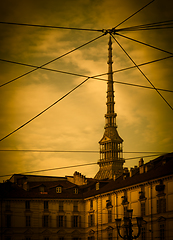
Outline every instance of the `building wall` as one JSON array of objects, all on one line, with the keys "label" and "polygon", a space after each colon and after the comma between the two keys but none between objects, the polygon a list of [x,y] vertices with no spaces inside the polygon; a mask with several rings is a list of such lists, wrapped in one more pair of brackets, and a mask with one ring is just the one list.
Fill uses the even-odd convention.
[{"label": "building wall", "polygon": [[[108,240],[118,239],[115,219],[119,218],[123,219],[126,209],[133,209],[133,216],[132,220],[133,228],[133,234],[137,234],[137,230],[136,217],[143,215],[142,233],[139,238],[140,240],[147,239],[160,239],[173,240],[173,234],[172,228],[173,224],[173,177],[169,177],[161,179],[154,180],[125,188],[112,191],[101,194],[96,194],[93,196],[83,200],[79,199],[48,199],[44,198],[40,199],[6,199],[1,202],[1,217],[0,221],[1,229],[1,239],[4,240],[32,240],[41,239],[46,240],[63,239],[99,240],[110,239]],[[63,216],[63,224],[57,225],[59,224],[57,219],[59,216]],[[78,217],[78,224],[74,226],[73,222],[75,217]],[[30,217],[30,226],[26,226],[27,216]],[[44,226],[44,216],[47,216],[48,225]],[[166,199],[161,201],[161,205],[158,206],[158,199]],[[30,207],[27,208],[26,201],[30,201]],[[48,201],[48,209],[46,209],[45,201]],[[144,210],[140,209],[143,203]],[[161,233],[165,237],[161,239]],[[10,217],[6,217],[11,215],[11,225],[10,222]],[[61,204],[63,201],[63,210]],[[123,231],[120,232],[123,236]],[[7,227],[7,220],[9,225]]]},{"label": "building wall", "polygon": [[[112,239],[119,239],[117,235],[116,223],[115,218],[121,218],[123,223],[124,212],[124,208],[133,209],[133,217],[132,221],[133,225],[133,234],[137,236],[138,231],[136,217],[143,216],[142,232],[139,239],[162,239],[160,235],[162,230],[162,234],[164,234],[164,239],[169,240],[173,239],[172,223],[173,225],[173,181],[172,176],[171,178],[163,179],[163,185],[166,185],[163,193],[156,192],[156,186],[160,184],[159,180],[144,183],[128,188],[102,194],[86,200],[86,215],[93,214],[95,215],[95,224],[89,227],[86,223],[86,240],[89,236],[93,236],[97,239],[108,239],[109,234],[112,235]],[[164,212],[164,207],[158,213],[157,201],[161,198],[166,199],[166,208]],[[112,221],[108,222],[108,210],[112,210]],[[93,210],[91,211],[89,205],[91,199],[93,199]],[[106,207],[107,200],[111,200],[112,207]],[[145,210],[141,213],[141,204],[145,203]],[[145,192],[144,193],[144,197],[140,199],[141,191]],[[125,195],[128,199],[123,202]],[[87,216],[85,220],[87,224]]]}]

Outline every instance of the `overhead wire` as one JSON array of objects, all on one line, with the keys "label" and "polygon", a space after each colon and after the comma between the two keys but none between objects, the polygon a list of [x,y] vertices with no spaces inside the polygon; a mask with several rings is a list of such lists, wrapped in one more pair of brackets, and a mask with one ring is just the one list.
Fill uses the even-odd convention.
[{"label": "overhead wire", "polygon": [[164,50],[160,48],[154,46],[150,44],[145,43],[141,41],[131,38],[121,34],[117,33],[114,33],[117,35],[127,39],[141,44],[152,48],[163,52],[166,53],[173,55],[173,53],[166,50]]},{"label": "overhead wire", "polygon": [[[0,177],[6,177],[11,176],[15,174],[21,174],[21,175],[23,174],[36,173],[49,171],[58,170],[70,168],[79,167],[94,165],[99,164],[96,162],[92,163],[81,164],[68,166],[61,167],[57,167],[48,169],[37,170],[24,172],[22,173],[18,173],[8,174],[0,175]],[[159,154],[153,154],[149,155],[144,155],[136,157],[126,158],[123,159],[127,161],[129,160],[133,160],[143,158],[145,158],[157,156],[162,156]]]},{"label": "overhead wire", "polygon": [[8,134],[2,138],[0,140],[1,141],[5,139],[19,130],[31,122],[44,113],[59,102],[70,94],[75,90],[85,83],[87,81],[88,81],[89,78],[87,78],[75,87],[60,98],[52,104],[38,114],[32,118],[16,129]]},{"label": "overhead wire", "polygon": [[173,28],[173,20],[168,20],[166,21],[156,22],[147,24],[137,25],[129,27],[122,28],[118,29],[115,29],[114,32],[129,31],[135,31],[146,30],[161,29]]},{"label": "overhead wire", "polygon": [[156,89],[154,85],[149,79],[137,65],[135,62],[125,50],[117,40],[112,34],[110,34],[114,39],[120,47],[128,57],[138,69],[141,73],[146,79],[150,84],[157,92],[160,96],[171,109],[172,111],[173,109],[173,108],[163,96],[157,89],[157,87]]},{"label": "overhead wire", "polygon": [[141,8],[131,15],[117,25],[112,29],[115,29],[116,28],[128,20],[135,15],[148,6],[153,2],[156,0],[153,0],[151,1],[147,4]]},{"label": "overhead wire", "polygon": [[39,69],[40,69],[45,66],[53,62],[54,62],[59,59],[79,49],[97,40],[105,35],[105,33],[101,35],[81,45],[71,50],[64,54],[45,63],[32,70],[25,73],[9,81],[1,85],[1,87],[17,80],[20,78],[21,78]]},{"label": "overhead wire", "polygon": [[[49,68],[41,67],[40,69],[59,73],[71,75],[81,77],[87,78],[89,76],[82,74],[74,73],[60,70]],[[24,63],[13,61],[5,59],[0,59],[0,61],[6,62],[14,64],[16,64],[29,67],[38,68],[39,68],[38,66]],[[149,86],[146,86],[142,85],[129,83],[125,82],[122,82],[114,80],[113,82],[120,84],[126,85],[139,87],[151,89],[155,89]],[[148,64],[154,63],[163,60],[168,59],[173,57],[173,55],[171,56],[169,56],[151,61],[139,64],[137,65],[140,66],[144,66]],[[90,77],[90,79],[92,79],[104,81],[108,81],[107,79],[97,78],[100,76],[108,75],[108,73],[101,73],[103,74],[98,74]],[[116,73],[132,69],[137,67],[135,66],[130,66],[132,67],[128,67],[116,70],[111,73]],[[161,91],[173,92],[173,90],[164,89],[160,88],[156,88]],[[0,85],[0,87],[2,87],[6,85],[6,83]]]},{"label": "overhead wire", "polygon": [[[49,153],[98,153],[101,151],[97,150],[54,150],[38,149],[0,149],[0,152],[33,152],[46,153],[44,152]],[[132,154],[137,153],[154,153],[161,154],[165,154],[168,152],[160,152],[156,151],[158,152],[148,151],[131,151],[129,152],[123,151],[123,153],[134,153]]]},{"label": "overhead wire", "polygon": [[70,27],[56,26],[50,25],[34,24],[24,23],[10,22],[0,21],[0,24],[14,25],[19,26],[37,27],[42,28],[60,29],[71,30],[79,30],[90,31],[103,32],[103,30],[101,29],[96,29],[84,28]]}]

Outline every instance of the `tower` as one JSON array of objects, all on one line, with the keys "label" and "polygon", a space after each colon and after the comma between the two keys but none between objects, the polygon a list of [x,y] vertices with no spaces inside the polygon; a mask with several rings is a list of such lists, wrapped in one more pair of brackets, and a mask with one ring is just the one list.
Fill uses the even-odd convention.
[{"label": "tower", "polygon": [[123,172],[123,163],[125,162],[123,158],[122,157],[122,146],[123,140],[119,135],[117,131],[116,118],[117,114],[114,111],[114,103],[115,105],[114,98],[113,80],[112,65],[113,64],[112,57],[112,44],[111,37],[110,35],[108,46],[108,72],[107,93],[107,103],[106,101],[107,108],[107,112],[105,115],[105,119],[106,121],[104,134],[102,138],[99,142],[100,146],[100,159],[98,162],[99,166],[99,170],[95,177],[95,179],[99,180],[109,178],[109,179],[116,178],[122,174]]}]

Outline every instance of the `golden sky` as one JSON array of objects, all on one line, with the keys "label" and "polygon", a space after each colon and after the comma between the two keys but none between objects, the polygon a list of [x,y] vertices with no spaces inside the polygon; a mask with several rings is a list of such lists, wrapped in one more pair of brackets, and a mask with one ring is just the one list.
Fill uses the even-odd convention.
[{"label": "golden sky", "polygon": [[[99,141],[102,137],[104,132],[104,115],[106,111],[106,81],[90,79],[77,89],[40,116],[16,132],[0,142],[0,150],[27,150],[86,151],[90,150],[99,151]],[[120,23],[148,3],[148,0],[84,0],[48,0],[16,0],[1,1],[0,16],[0,22],[9,22],[48,25],[77,28],[100,29],[111,29]],[[142,88],[116,83],[114,84],[118,131],[120,135],[124,140],[124,152],[172,152],[173,138],[173,112],[155,90]],[[101,32],[57,29],[0,24],[0,84],[5,83],[33,69],[29,67],[2,61],[2,59],[39,66],[72,50],[101,35]],[[84,80],[85,78],[40,69],[0,88],[1,103],[0,128],[0,140],[42,111],[60,98]],[[100,153],[85,153],[0,151],[0,176],[16,173],[73,165],[98,162]],[[91,76],[107,72],[108,34],[95,41],[47,65],[46,67],[58,70]],[[150,23],[171,20],[173,15],[173,2],[168,0],[156,0],[117,28],[121,28]],[[142,66],[141,69],[150,81],[158,88],[173,90],[173,77],[172,58]],[[173,54],[173,30],[169,29],[161,29],[126,32],[121,33],[127,36],[146,43],[169,52]],[[115,37],[135,62],[139,64],[170,56],[169,54],[115,35]],[[114,73],[115,81],[151,86],[137,68]],[[59,176],[72,175],[75,170],[89,177],[94,177],[98,169],[98,165],[86,166],[40,173],[46,175]],[[132,66],[133,64],[113,39],[113,71]],[[173,96],[171,92],[159,91],[172,107],[173,105]],[[148,153],[124,153],[125,158],[149,155]],[[131,167],[138,164],[139,158],[135,160],[127,160],[124,166]],[[8,177],[0,177],[0,181]],[[150,159],[144,157],[145,162]],[[106,75],[101,77],[106,80]]]}]

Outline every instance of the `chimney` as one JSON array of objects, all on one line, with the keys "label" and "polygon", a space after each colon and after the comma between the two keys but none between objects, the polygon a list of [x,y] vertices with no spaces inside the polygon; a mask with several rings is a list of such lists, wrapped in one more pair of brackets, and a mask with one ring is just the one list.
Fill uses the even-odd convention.
[{"label": "chimney", "polygon": [[139,161],[139,173],[141,174],[145,172],[144,163],[144,161],[142,157]]}]

